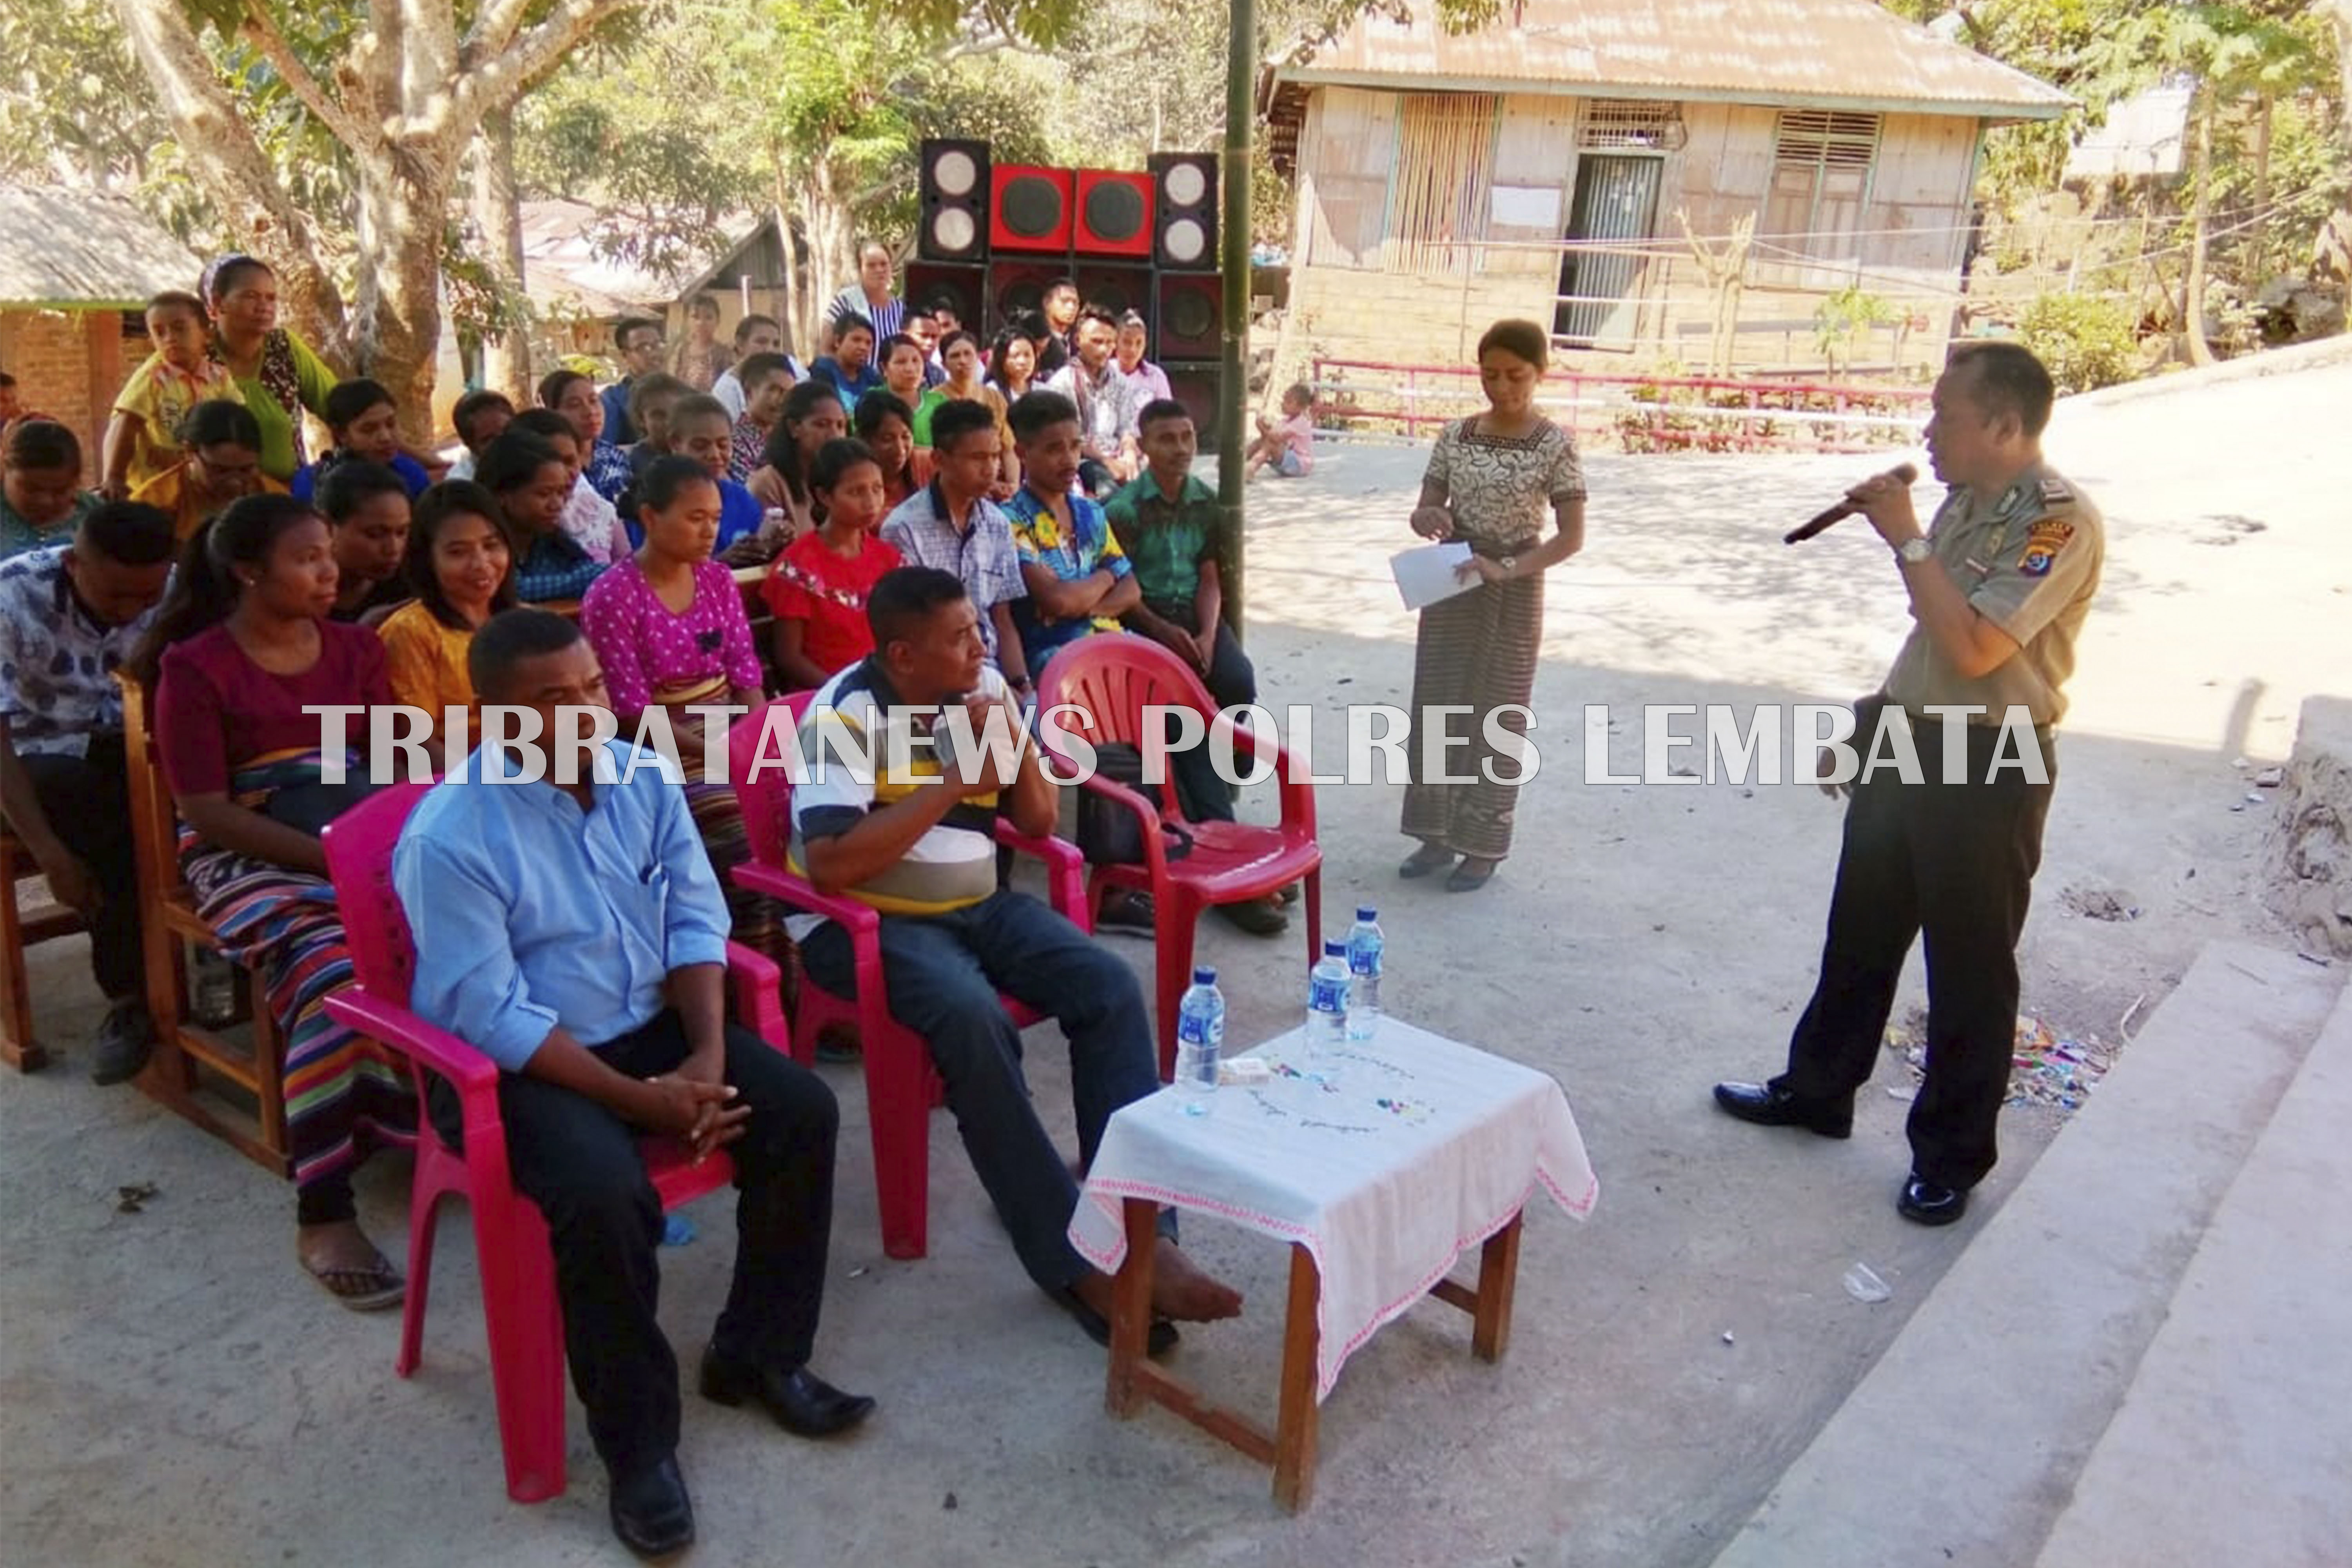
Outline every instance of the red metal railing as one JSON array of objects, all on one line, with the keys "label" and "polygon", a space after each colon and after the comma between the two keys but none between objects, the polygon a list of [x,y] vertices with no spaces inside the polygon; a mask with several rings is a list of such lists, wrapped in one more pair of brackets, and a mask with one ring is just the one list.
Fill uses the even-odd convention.
[{"label": "red metal railing", "polygon": [[[1665,449],[1853,451],[1913,440],[1931,396],[1926,389],[1780,380],[1605,374],[1560,367],[1547,374],[1536,401],[1578,434],[1607,436],[1632,451]],[[1484,405],[1475,367],[1416,365],[1319,357],[1310,361],[1310,378],[1318,394],[1318,425],[1381,423],[1398,426],[1406,438],[1419,439],[1423,428],[1458,418]],[[1365,401],[1367,392],[1391,401]]]}]

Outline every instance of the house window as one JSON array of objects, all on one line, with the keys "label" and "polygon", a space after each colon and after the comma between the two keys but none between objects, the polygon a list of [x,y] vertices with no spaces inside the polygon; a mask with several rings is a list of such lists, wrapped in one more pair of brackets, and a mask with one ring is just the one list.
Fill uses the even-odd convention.
[{"label": "house window", "polygon": [[1881,134],[1881,116],[1872,113],[1790,109],[1780,115],[1771,181],[1759,241],[1773,248],[1759,260],[1798,263],[1799,277],[1789,279],[1809,287],[1833,287],[1860,262],[1857,235]]},{"label": "house window", "polygon": [[1579,125],[1577,144],[1580,151],[1606,152],[1679,151],[1687,135],[1677,103],[1625,100],[1591,100],[1584,102]]},{"label": "house window", "polygon": [[1420,275],[1461,273],[1476,268],[1489,206],[1499,100],[1491,94],[1411,94],[1402,99],[1396,156],[1388,205],[1384,263],[1389,269]]}]

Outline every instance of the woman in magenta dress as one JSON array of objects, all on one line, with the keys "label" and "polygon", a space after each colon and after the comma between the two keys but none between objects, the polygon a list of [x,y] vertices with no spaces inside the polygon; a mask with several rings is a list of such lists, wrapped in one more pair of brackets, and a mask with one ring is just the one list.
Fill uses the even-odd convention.
[{"label": "woman in magenta dress", "polygon": [[285,1046],[283,1082],[298,1212],[298,1255],[304,1268],[343,1305],[360,1310],[393,1306],[403,1298],[402,1279],[358,1225],[349,1173],[374,1143],[413,1132],[415,1109],[404,1072],[391,1052],[330,1018],[323,1000],[352,975],[319,836],[331,817],[365,795],[365,773],[352,752],[365,740],[364,720],[346,722],[343,784],[324,782],[320,705],[392,703],[383,644],[372,629],[328,621],[339,582],[327,522],[308,505],[279,494],[241,498],[189,539],[171,595],[132,667],[154,689],[153,737],[182,824],[181,865],[199,912],[213,925],[228,957],[254,963]]},{"label": "woman in magenta dress", "polygon": [[781,960],[791,951],[769,900],[737,888],[729,873],[751,853],[739,803],[730,786],[699,778],[705,745],[700,721],[682,710],[697,704],[755,707],[764,700],[764,674],[733,573],[711,558],[722,509],[719,486],[704,465],[692,458],[673,455],[656,459],[637,484],[643,546],[600,577],[583,600],[579,624],[596,652],[623,737],[635,733],[647,709],[665,708],[688,771],[687,797],[696,825],[730,901],[735,939]]}]

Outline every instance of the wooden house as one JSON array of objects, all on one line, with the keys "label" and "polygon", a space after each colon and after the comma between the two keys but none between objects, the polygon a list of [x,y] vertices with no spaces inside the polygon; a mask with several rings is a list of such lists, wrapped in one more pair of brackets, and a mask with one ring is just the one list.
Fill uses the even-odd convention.
[{"label": "wooden house", "polygon": [[1465,35],[1446,34],[1423,5],[1409,23],[1369,14],[1341,37],[1276,74],[1272,107],[1276,153],[1288,150],[1298,198],[1286,354],[1419,365],[1463,364],[1486,324],[1509,316],[1546,322],[1559,347],[1594,370],[1659,365],[1796,371],[1823,364],[1815,317],[1832,295],[1862,323],[1843,355],[1855,369],[1917,368],[1937,363],[1964,280],[1977,160],[1988,127],[2063,114],[2070,102],[2059,90],[1858,0],[1508,0],[1496,24]]}]

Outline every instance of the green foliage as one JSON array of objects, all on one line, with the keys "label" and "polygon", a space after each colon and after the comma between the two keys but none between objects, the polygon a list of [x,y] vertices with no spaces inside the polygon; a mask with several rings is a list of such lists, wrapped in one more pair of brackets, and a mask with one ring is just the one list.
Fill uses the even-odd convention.
[{"label": "green foliage", "polygon": [[2132,314],[2123,303],[2108,297],[2051,291],[2034,299],[2021,315],[2018,328],[2022,342],[2045,363],[2062,393],[2084,392],[2133,379],[2139,370]]}]

